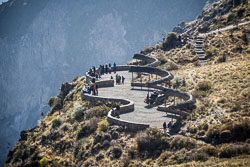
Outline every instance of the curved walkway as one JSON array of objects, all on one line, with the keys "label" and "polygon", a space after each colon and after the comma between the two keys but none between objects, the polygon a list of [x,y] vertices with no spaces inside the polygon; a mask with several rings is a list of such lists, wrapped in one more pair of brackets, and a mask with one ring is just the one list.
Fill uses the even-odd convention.
[{"label": "curved walkway", "polygon": [[[163,84],[173,79],[173,76],[170,72],[153,67],[157,66],[161,63],[157,59],[143,55],[137,54],[132,58],[142,61],[147,64],[144,66],[136,66],[132,65],[128,66],[117,66],[117,73],[125,77],[125,85],[114,85],[114,81],[110,80],[111,74],[115,79],[115,73],[103,75],[100,81],[96,82],[101,89],[99,89],[99,96],[95,96],[87,94],[82,93],[82,100],[90,100],[94,102],[99,100],[104,101],[108,101],[121,102],[120,118],[116,118],[115,116],[117,113],[116,109],[112,109],[108,114],[108,120],[111,124],[115,124],[119,125],[126,126],[131,130],[137,131],[138,130],[142,130],[148,127],[154,127],[161,128],[163,123],[164,122],[168,122],[171,120],[176,119],[176,114],[181,115],[185,115],[189,113],[182,111],[195,103],[195,101],[192,95],[186,92],[183,92],[162,86],[159,84]],[[144,99],[146,98],[148,91],[153,91],[149,89],[158,89],[160,93],[166,96],[173,96],[181,98],[184,102],[179,103],[175,104],[170,104],[166,107],[157,107],[162,111],[167,111],[168,113],[157,111],[154,107],[147,105],[149,104],[144,103]],[[150,82],[144,83],[137,83],[132,81],[132,76],[131,72],[145,72],[149,74],[155,74],[161,77],[158,80]],[[91,77],[87,75],[87,80],[91,80]],[[132,89],[131,86],[135,88],[140,87],[137,89]],[[112,67],[111,71],[115,70]]]}]

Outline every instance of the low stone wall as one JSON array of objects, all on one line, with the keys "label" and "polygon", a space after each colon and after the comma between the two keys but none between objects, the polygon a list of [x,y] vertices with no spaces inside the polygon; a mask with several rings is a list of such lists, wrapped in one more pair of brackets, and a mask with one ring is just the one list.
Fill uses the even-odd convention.
[{"label": "low stone wall", "polygon": [[[124,114],[129,112],[133,112],[134,110],[134,102],[130,100],[126,99],[107,98],[107,97],[96,96],[84,93],[82,93],[81,96],[82,100],[85,100],[93,102],[99,101],[106,102],[110,101],[111,102],[119,102],[123,105],[121,107],[120,105],[120,109],[119,113],[121,114]],[[115,117],[116,109],[114,108],[108,112],[107,121],[112,125],[117,125],[126,127],[128,130],[133,131],[139,131],[144,130],[150,126],[148,124],[138,123],[133,122],[120,119]]]},{"label": "low stone wall", "polygon": [[109,80],[97,81],[96,82],[97,86],[98,84],[98,88],[109,87],[114,87],[114,80],[112,79]]},{"label": "low stone wall", "polygon": [[160,65],[161,64],[159,60],[155,58],[140,54],[135,54],[133,57],[133,59],[138,59],[143,61],[147,63],[148,64],[144,66],[146,66],[155,67]]},{"label": "low stone wall", "polygon": [[184,100],[184,102],[171,105],[172,109],[185,109],[189,107],[190,106],[194,105],[196,101],[194,97],[189,93],[187,92],[183,92],[179,90],[173,89],[158,85],[150,85],[146,83],[142,83],[134,82],[130,84],[132,85],[130,86],[135,87],[143,87],[159,89],[161,94],[164,94],[168,96],[174,96],[180,98]]}]

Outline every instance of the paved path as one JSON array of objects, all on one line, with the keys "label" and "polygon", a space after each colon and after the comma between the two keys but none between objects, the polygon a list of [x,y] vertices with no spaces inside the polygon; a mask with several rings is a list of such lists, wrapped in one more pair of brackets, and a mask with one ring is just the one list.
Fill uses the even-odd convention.
[{"label": "paved path", "polygon": [[247,22],[239,23],[236,25],[230,25],[223,28],[208,32],[209,33],[205,33],[199,34],[199,36],[203,36],[206,37],[208,35],[220,32],[223,32],[231,29],[238,28],[236,27],[246,25],[250,23],[250,21],[245,21]]},{"label": "paved path", "polygon": [[[123,72],[116,72],[120,75],[125,77],[125,84],[123,85],[115,85],[115,87],[100,88],[98,91],[100,96],[127,99],[134,101],[135,105],[135,110],[132,112],[120,115],[120,118],[124,120],[141,123],[146,123],[150,125],[150,127],[154,127],[161,128],[164,121],[167,123],[171,120],[173,115],[169,114],[168,113],[168,118],[165,112],[157,111],[156,108],[148,108],[148,104],[144,103],[144,99],[146,98],[148,91],[147,89],[132,89],[130,85],[132,76],[132,74],[126,71],[121,71]],[[109,79],[110,79],[111,75],[115,78],[115,74],[113,73],[111,74],[107,74],[102,76],[102,80]],[[152,88],[150,92],[154,91],[153,90]]]}]

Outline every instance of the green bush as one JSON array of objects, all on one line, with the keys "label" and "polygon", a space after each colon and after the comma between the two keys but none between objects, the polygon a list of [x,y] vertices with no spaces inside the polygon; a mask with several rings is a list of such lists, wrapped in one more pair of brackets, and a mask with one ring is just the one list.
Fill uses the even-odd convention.
[{"label": "green bush", "polygon": [[52,122],[52,128],[55,129],[56,129],[61,126],[62,122],[63,121],[59,118],[55,118]]},{"label": "green bush", "polygon": [[108,130],[109,124],[107,120],[106,119],[102,120],[102,121],[98,123],[98,129],[97,127],[98,132],[106,132]]},{"label": "green bush", "polygon": [[164,40],[162,44],[163,49],[166,50],[166,51],[176,47],[179,43],[177,34],[174,32],[170,32]]}]

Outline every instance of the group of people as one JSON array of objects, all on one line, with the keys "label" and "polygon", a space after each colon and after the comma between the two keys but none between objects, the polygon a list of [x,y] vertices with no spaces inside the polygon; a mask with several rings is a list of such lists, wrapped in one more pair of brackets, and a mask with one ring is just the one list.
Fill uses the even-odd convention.
[{"label": "group of people", "polygon": [[[119,76],[121,75],[116,74],[116,85],[117,85],[123,84],[124,86],[125,77],[123,76]],[[112,75],[111,78],[112,79],[113,79]]]},{"label": "group of people", "polygon": [[[101,65],[100,65],[98,69],[94,66],[89,69],[88,74],[93,77],[97,78],[101,78],[101,75],[108,74],[106,73],[111,73],[112,69],[112,66],[110,62],[109,64]],[[113,68],[114,72],[116,72],[116,64],[114,61]]]},{"label": "group of people", "polygon": [[165,133],[166,135],[166,132],[167,126],[169,130],[171,130],[171,129],[173,125],[172,126],[172,122],[171,120],[168,124],[168,126],[165,121],[163,124],[164,135]]},{"label": "group of people", "polygon": [[[105,75],[103,74],[111,73],[112,69],[112,66],[110,62],[109,64],[101,65],[99,67],[99,71],[100,75]],[[116,64],[114,61],[113,68],[114,72],[116,72]]]},{"label": "group of people", "polygon": [[157,90],[153,92],[150,96],[149,98],[149,93],[148,93],[146,98],[144,100],[145,103],[149,104],[153,104],[157,98],[159,94],[158,90]]},{"label": "group of people", "polygon": [[90,82],[86,85],[85,86],[83,89],[83,92],[86,93],[91,94],[91,91],[93,95],[98,95],[98,86],[95,82],[95,80],[93,77],[92,81],[88,81]]},{"label": "group of people", "polygon": [[96,78],[100,78],[100,75],[97,71],[96,67],[94,66],[93,66],[89,69],[88,73],[89,75]]}]

